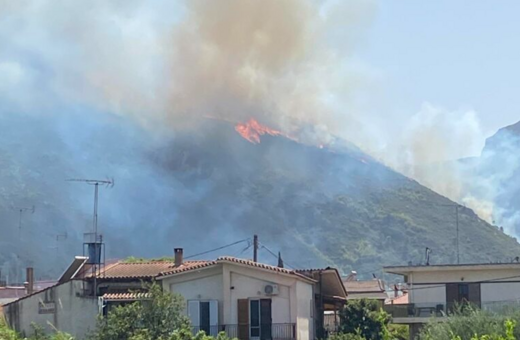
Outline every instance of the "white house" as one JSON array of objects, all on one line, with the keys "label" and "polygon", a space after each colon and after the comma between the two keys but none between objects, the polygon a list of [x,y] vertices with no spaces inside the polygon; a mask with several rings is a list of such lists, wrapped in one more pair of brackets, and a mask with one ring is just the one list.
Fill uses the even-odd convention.
[{"label": "white house", "polygon": [[464,303],[470,303],[483,309],[499,312],[505,306],[520,305],[520,263],[492,263],[487,264],[434,265],[424,266],[393,266],[384,268],[385,273],[402,275],[408,286],[409,294],[409,304],[388,305],[384,307],[392,314],[394,323],[406,324],[410,325],[411,339],[432,316],[446,317],[455,306]]},{"label": "white house", "polygon": [[196,331],[203,330],[213,335],[223,331],[242,340],[269,339],[306,340],[324,337],[324,311],[337,310],[346,300],[346,292],[337,269],[329,268],[297,271],[230,257],[222,257],[212,261],[182,261],[182,249],[176,249],[176,261],[116,262],[103,266],[94,278],[86,257],[77,257],[55,285],[4,305],[3,312],[8,324],[21,333],[29,335],[31,331],[31,324],[35,323],[50,331],[54,326],[80,339],[95,328],[97,316],[101,313],[105,314],[114,306],[148,298],[143,283],[158,280],[164,289],[182,295],[186,301],[186,310]]},{"label": "white house", "polygon": [[329,268],[321,270],[321,281],[315,277],[320,270],[311,270],[303,272],[276,267],[247,260],[230,257],[221,257],[214,261],[191,261],[185,262],[158,276],[157,280],[162,282],[163,288],[182,295],[187,302],[186,312],[190,319],[195,331],[202,330],[214,335],[222,331],[241,340],[291,339],[304,340],[315,339],[317,328],[323,328],[323,309],[325,299],[335,299],[345,302],[346,292],[337,271]]}]

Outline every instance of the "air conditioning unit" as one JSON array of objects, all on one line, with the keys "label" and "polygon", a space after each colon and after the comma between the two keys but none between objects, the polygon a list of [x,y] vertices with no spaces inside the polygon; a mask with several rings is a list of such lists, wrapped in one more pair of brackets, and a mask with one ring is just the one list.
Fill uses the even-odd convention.
[{"label": "air conditioning unit", "polygon": [[269,284],[264,287],[264,292],[265,294],[270,296],[274,295],[278,295],[279,293],[279,289],[278,285],[274,284]]}]

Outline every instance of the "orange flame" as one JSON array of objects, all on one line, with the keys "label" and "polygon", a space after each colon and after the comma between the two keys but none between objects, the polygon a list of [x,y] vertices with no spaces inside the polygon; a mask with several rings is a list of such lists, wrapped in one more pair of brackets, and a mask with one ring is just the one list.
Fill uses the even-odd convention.
[{"label": "orange flame", "polygon": [[275,130],[261,124],[257,121],[255,119],[251,118],[248,122],[244,123],[239,123],[235,126],[235,130],[245,139],[254,144],[260,144],[260,136],[267,134],[272,136],[276,136],[283,135],[282,132]]}]

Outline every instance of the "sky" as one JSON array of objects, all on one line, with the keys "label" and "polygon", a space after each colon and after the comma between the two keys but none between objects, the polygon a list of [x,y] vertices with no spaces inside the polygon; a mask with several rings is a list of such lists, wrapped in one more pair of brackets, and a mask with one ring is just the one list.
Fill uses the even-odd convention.
[{"label": "sky", "polygon": [[385,90],[379,92],[377,109],[395,118],[385,123],[401,126],[418,111],[424,102],[463,114],[467,110],[474,111],[480,123],[480,130],[484,139],[500,128],[520,120],[520,68],[518,64],[520,60],[520,22],[518,18],[520,2],[507,0],[495,1],[488,0],[470,1],[437,0],[433,1],[398,0],[392,1],[378,1],[373,19],[355,55],[370,67],[378,76]]},{"label": "sky", "polygon": [[[519,108],[520,68],[515,64],[520,58],[520,47],[515,43],[520,34],[520,23],[517,19],[520,2],[511,0],[496,1],[338,0],[313,0],[322,15],[331,17],[324,25],[326,39],[306,39],[308,33],[320,24],[303,3],[289,0],[273,4],[273,12],[266,11],[262,20],[247,19],[255,2],[222,0],[227,6],[214,6],[214,2],[189,1],[181,2],[95,1],[90,5],[65,2],[57,9],[52,1],[42,0],[31,2],[0,0],[0,100],[3,95],[18,108],[34,104],[64,102],[88,106],[92,109],[131,116],[148,126],[153,121],[151,111],[171,112],[172,104],[189,99],[184,105],[207,116],[207,107],[219,107],[221,98],[228,99],[222,111],[261,112],[275,109],[286,110],[261,117],[288,133],[301,122],[317,126],[316,135],[322,131],[350,140],[386,163],[406,173],[409,164],[438,162],[479,155],[486,139],[500,128],[520,120]],[[193,31],[194,26],[205,22],[211,25],[213,18],[227,17],[223,35]],[[154,114],[158,121],[178,118],[178,113]],[[260,96],[259,109],[253,110],[245,104],[256,96]],[[205,85],[206,101],[200,99],[200,83]],[[290,49],[283,43],[284,33],[293,44]],[[424,135],[437,143],[421,145]],[[187,17],[186,7],[198,13],[195,17]],[[244,31],[245,40],[239,33],[229,39],[229,32]],[[274,41],[271,51],[261,44]],[[170,92],[181,92],[173,101]],[[240,43],[228,44],[235,37]],[[273,122],[273,116],[283,117]]]}]

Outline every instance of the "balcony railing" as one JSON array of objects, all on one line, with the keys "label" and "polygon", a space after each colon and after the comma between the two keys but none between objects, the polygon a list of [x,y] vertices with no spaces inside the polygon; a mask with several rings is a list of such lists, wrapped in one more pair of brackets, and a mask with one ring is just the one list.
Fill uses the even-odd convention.
[{"label": "balcony railing", "polygon": [[384,306],[384,310],[394,318],[420,318],[443,317],[447,316],[455,311],[470,307],[473,308],[477,308],[497,314],[506,314],[520,310],[520,301],[515,300],[513,301],[500,301],[476,303],[448,303],[444,302],[432,303],[390,304]]},{"label": "balcony railing", "polygon": [[241,340],[252,340],[256,339],[261,340],[294,340],[296,332],[296,325],[291,323],[286,324],[262,324],[258,327],[252,327],[246,324],[242,325],[223,325],[203,327],[205,326],[192,327],[192,332],[195,334],[203,330],[207,335],[215,336],[222,332],[226,334],[226,336],[233,339],[234,338]]}]

